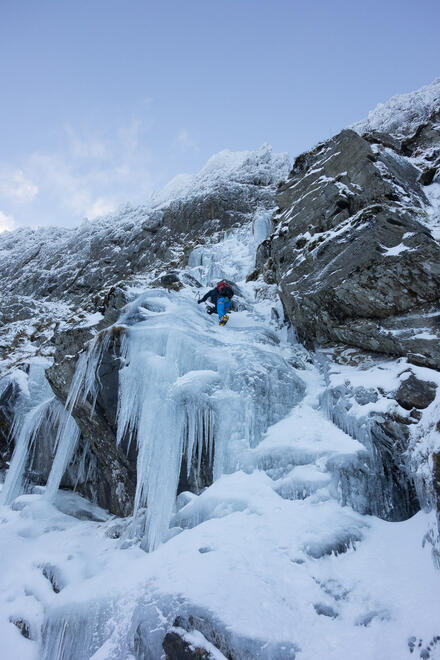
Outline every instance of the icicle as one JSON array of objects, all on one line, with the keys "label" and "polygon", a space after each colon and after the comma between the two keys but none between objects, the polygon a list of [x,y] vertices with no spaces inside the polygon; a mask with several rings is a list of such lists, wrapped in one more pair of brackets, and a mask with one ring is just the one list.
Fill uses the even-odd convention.
[{"label": "icicle", "polygon": [[97,371],[103,355],[107,349],[112,335],[108,331],[96,335],[90,343],[87,350],[80,355],[76,367],[65,406],[69,413],[71,413],[77,402],[84,403],[90,394],[92,398],[92,403],[91,416],[95,406],[100,384],[97,375]]},{"label": "icicle", "polygon": [[45,369],[50,365],[47,360],[37,358],[31,361],[27,385],[27,391],[23,391],[18,401],[10,436],[15,438],[15,447],[10,466],[1,495],[1,503],[10,504],[23,491],[23,477],[26,466],[29,460],[29,456],[42,425],[53,408],[55,399],[47,381],[45,377]]},{"label": "icicle", "polygon": [[10,467],[7,473],[3,490],[1,496],[1,500],[3,504],[9,504],[18,496],[22,493],[22,485],[25,468],[29,458],[29,454],[32,448],[41,426],[45,420],[51,405],[53,402],[53,397],[31,409],[22,421],[17,428],[13,428],[12,434],[16,436],[16,443]]},{"label": "icicle", "polygon": [[57,451],[52,466],[46,486],[45,499],[53,501],[67,467],[73,456],[77,446],[80,434],[80,430],[75,421],[67,411],[63,409],[56,440]]},{"label": "icicle", "polygon": [[76,450],[80,435],[80,430],[71,414],[77,402],[84,403],[89,395],[92,397],[91,414],[93,414],[100,385],[97,375],[97,371],[103,355],[107,349],[111,336],[108,331],[97,335],[90,343],[87,350],[81,354],[78,360],[63,413],[61,416],[56,439],[56,453],[46,487],[45,498],[52,502],[56,494],[64,474]]}]

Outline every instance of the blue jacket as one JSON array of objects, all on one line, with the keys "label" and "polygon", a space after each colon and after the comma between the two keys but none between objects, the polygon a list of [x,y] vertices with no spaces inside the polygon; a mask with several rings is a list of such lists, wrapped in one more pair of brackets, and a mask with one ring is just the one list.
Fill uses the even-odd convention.
[{"label": "blue jacket", "polygon": [[222,297],[215,287],[213,289],[209,291],[201,298],[200,302],[204,302],[209,298],[211,302],[215,305],[216,305],[219,298]]}]

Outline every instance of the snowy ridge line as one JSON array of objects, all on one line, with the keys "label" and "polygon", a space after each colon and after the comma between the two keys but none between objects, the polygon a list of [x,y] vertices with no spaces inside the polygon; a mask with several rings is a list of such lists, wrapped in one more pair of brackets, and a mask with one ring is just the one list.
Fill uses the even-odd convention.
[{"label": "snowy ridge line", "polygon": [[179,175],[166,184],[162,190],[152,195],[151,202],[153,209],[173,201],[186,198],[193,195],[204,194],[220,186],[237,184],[274,186],[281,180],[287,177],[290,167],[290,159],[288,153],[273,154],[271,145],[264,144],[255,151],[233,152],[229,150],[224,150],[212,156],[201,170],[196,175],[184,174]]},{"label": "snowy ridge line", "polygon": [[428,121],[431,117],[440,111],[440,78],[436,78],[431,84],[424,86],[417,90],[406,94],[399,94],[392,97],[384,103],[380,103],[369,113],[367,118],[354,124],[350,127],[361,135],[374,131],[387,133],[399,139],[403,139],[412,136],[421,124]]}]

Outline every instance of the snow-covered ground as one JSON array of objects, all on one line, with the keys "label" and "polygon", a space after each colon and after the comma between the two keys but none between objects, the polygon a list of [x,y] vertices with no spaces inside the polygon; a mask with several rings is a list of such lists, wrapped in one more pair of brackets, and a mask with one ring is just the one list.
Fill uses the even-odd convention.
[{"label": "snow-covered ground", "polygon": [[[189,286],[177,293],[160,290],[133,291],[133,300],[119,321],[126,326],[125,366],[122,372],[119,415],[120,429],[137,429],[138,463],[137,521],[117,519],[73,493],[36,488],[32,494],[19,495],[0,508],[0,621],[1,655],[8,660],[67,659],[122,660],[163,657],[162,639],[178,617],[195,617],[208,639],[211,624],[219,640],[239,658],[322,660],[400,660],[406,657],[429,657],[420,653],[430,645],[430,658],[440,658],[438,614],[440,610],[439,579],[425,535],[434,526],[434,514],[421,512],[408,521],[389,523],[342,505],[338,484],[338,468],[362,459],[367,448],[331,423],[319,400],[328,385],[337,386],[348,374],[341,368],[326,376],[275,318],[281,310],[273,287],[244,279],[253,266],[255,248],[269,227],[264,214],[250,227],[229,234],[213,248],[195,248],[186,270],[207,286],[222,277],[237,282],[239,306],[224,329],[196,303],[198,290]],[[200,427],[212,425],[215,438],[214,483],[200,494],[182,493],[175,502],[180,454],[201,443]],[[86,359],[76,394],[91,388],[92,370]],[[73,448],[68,432],[59,442],[59,453]],[[397,384],[395,369],[386,374],[390,388]],[[203,636],[196,631],[188,636],[197,644]],[[370,372],[358,385],[369,386]],[[54,469],[59,479],[60,463]]]}]

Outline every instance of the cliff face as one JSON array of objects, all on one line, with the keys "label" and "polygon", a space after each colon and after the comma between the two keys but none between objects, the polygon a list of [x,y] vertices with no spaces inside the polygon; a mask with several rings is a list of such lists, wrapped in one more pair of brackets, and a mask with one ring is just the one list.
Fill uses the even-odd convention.
[{"label": "cliff face", "polygon": [[[420,551],[421,540],[440,566],[439,538],[432,509],[439,511],[440,300],[440,87],[439,83],[381,106],[365,120],[297,158],[290,172],[287,159],[265,147],[254,153],[217,155],[197,176],[173,182],[151,204],[69,230],[19,231],[0,237],[0,270],[5,294],[0,331],[2,354],[0,388],[0,470],[5,470],[3,530],[20,551],[8,554],[4,574],[16,576],[0,604],[0,625],[14,626],[38,648],[38,657],[135,657],[221,657],[272,660],[289,657],[349,657],[356,639],[361,660],[377,656],[377,628],[384,640],[381,656],[436,646],[438,600],[431,557]],[[234,289],[233,315],[224,329],[196,303],[199,292],[226,278]],[[29,608],[30,583],[38,596]],[[329,630],[336,641],[333,651],[327,645]]]},{"label": "cliff face", "polygon": [[183,266],[193,246],[205,243],[221,232],[243,224],[257,211],[272,210],[274,206],[274,186],[287,175],[289,164],[287,154],[274,154],[267,145],[254,152],[223,152],[212,158],[198,174],[172,182],[146,206],[124,208],[118,214],[83,223],[74,229],[52,228],[34,230],[26,229],[0,234],[0,276],[2,283],[2,304],[0,312],[0,366],[4,372],[11,366],[38,353],[48,355],[53,353],[53,339],[60,330],[96,324],[109,307],[121,306],[123,299],[115,300],[113,287],[119,283],[124,287],[150,279],[168,269]]},{"label": "cliff face", "polygon": [[[409,95],[394,98],[371,113],[367,119],[297,158],[287,180],[278,187],[276,198],[275,231],[266,243],[259,266],[265,277],[277,281],[286,314],[307,346],[323,349],[327,363],[329,387],[325,396],[331,418],[344,429],[366,434],[385,471],[389,472],[396,484],[400,481],[408,486],[408,464],[423,473],[409,489],[418,489],[423,503],[437,498],[438,488],[435,470],[436,450],[420,469],[418,444],[423,436],[435,435],[435,418],[428,423],[424,419],[435,413],[436,375],[440,364],[440,80],[431,86]],[[357,373],[363,370],[366,392],[360,406],[356,393]],[[395,359],[398,378],[390,387],[383,375]],[[375,403],[382,395],[394,403],[386,413]],[[345,384],[340,384],[337,373],[345,375]],[[431,448],[438,445],[435,439],[427,443]]]},{"label": "cliff face", "polygon": [[[348,129],[313,151],[297,159],[287,181],[278,190],[277,228],[271,243],[271,252],[286,311],[301,337],[309,342],[325,343],[331,341],[387,354],[407,357],[417,364],[440,369],[439,317],[440,265],[440,246],[428,226],[429,203],[420,180],[420,171],[415,165],[391,150],[374,144]],[[431,144],[430,148],[440,145],[440,133]]]},{"label": "cliff face", "polygon": [[[185,287],[200,288],[200,282],[183,270],[194,247],[212,243],[222,238],[227,232],[247,224],[256,216],[264,218],[263,224],[268,224],[273,211],[276,184],[288,173],[289,162],[286,154],[274,154],[268,145],[255,152],[234,153],[224,152],[212,158],[197,175],[172,182],[145,207],[123,210],[120,214],[84,224],[75,229],[22,230],[0,236],[0,271],[4,294],[0,325],[0,340],[3,374],[12,375],[0,393],[1,424],[0,451],[3,462],[10,459],[15,438],[8,439],[13,419],[12,395],[17,398],[26,362],[37,354],[47,356],[52,364],[47,371],[47,379],[57,400],[64,406],[67,402],[78,361],[94,339],[105,344],[100,360],[98,377],[100,385],[96,400],[75,401],[72,414],[82,432],[78,452],[85,452],[87,463],[93,465],[85,482],[76,479],[77,490],[88,496],[93,493],[100,505],[118,515],[127,515],[132,512],[137,479],[136,470],[137,452],[134,442],[128,452],[126,443],[116,442],[121,338],[126,327],[113,326],[127,305],[136,298],[140,289],[152,287],[171,292]],[[187,489],[197,491],[212,481],[212,463],[203,451],[203,466],[196,479],[194,466],[182,470],[180,490]],[[44,470],[27,469],[32,483],[41,483],[47,478],[48,464]],[[127,318],[128,325],[138,322],[144,317],[135,309]]]}]

